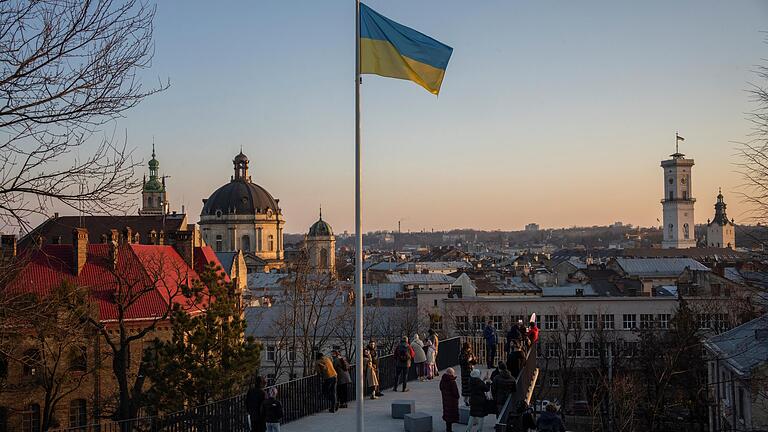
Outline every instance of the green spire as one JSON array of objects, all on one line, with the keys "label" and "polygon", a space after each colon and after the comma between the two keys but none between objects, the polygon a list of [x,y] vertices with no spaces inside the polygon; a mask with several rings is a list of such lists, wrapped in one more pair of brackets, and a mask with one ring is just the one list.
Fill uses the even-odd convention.
[{"label": "green spire", "polygon": [[152,157],[148,163],[149,169],[149,179],[145,182],[143,190],[146,192],[163,192],[164,188],[162,184],[159,179],[159,161],[156,159],[155,146],[153,141],[152,150]]}]

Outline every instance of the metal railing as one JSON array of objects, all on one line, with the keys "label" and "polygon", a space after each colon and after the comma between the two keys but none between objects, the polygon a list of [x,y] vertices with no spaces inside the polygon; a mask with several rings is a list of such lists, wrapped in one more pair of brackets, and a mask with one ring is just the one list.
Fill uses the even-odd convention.
[{"label": "metal railing", "polygon": [[[163,415],[119,421],[113,421],[56,430],[58,432],[249,432],[248,414],[245,404],[246,393],[234,397],[187,409],[179,412]],[[313,375],[273,385],[278,391],[277,399],[283,404],[283,424],[330,409],[330,402],[321,396],[322,381],[319,376]],[[458,364],[458,358],[460,350],[461,338],[455,337],[440,342],[436,360],[437,368],[441,370]],[[394,387],[396,370],[395,359],[392,354],[379,357],[379,380],[381,389]],[[352,382],[349,386],[349,400],[354,400],[355,396],[356,366],[352,365],[350,371]],[[417,378],[416,367],[410,367],[407,380],[411,381]]]}]

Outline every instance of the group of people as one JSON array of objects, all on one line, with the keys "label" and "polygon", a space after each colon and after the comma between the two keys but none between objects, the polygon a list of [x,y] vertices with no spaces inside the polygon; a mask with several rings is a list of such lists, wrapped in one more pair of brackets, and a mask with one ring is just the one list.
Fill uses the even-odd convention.
[{"label": "group of people", "polygon": [[282,403],[277,398],[277,387],[271,387],[265,390],[266,380],[260,376],[255,376],[253,385],[247,393],[245,403],[249,418],[251,431],[256,432],[280,432],[280,425],[283,415]]},{"label": "group of people", "polygon": [[[513,364],[521,364],[525,357],[525,352],[538,341],[539,334],[539,330],[534,321],[531,321],[527,328],[521,319],[517,323],[512,324],[506,335],[505,355],[507,360],[506,363],[510,368],[511,372],[516,377],[520,369],[514,369]],[[482,333],[486,343],[486,364],[488,369],[493,369],[499,340],[496,328],[491,321],[487,321]]]},{"label": "group of people", "polygon": [[[420,382],[434,379],[438,374],[436,363],[437,354],[439,349],[439,338],[434,330],[430,329],[425,341],[421,339],[416,333],[411,341],[407,336],[402,336],[401,340],[395,347],[392,354],[395,362],[395,383],[392,391],[398,391],[398,386],[402,383],[402,392],[410,391],[407,387],[408,375],[410,368],[415,367],[416,373]],[[379,388],[379,378],[378,359],[374,343],[371,342],[364,353],[364,362],[366,369],[366,380],[367,386],[371,391],[371,399],[377,399],[382,394]]]},{"label": "group of people", "polygon": [[329,412],[333,413],[342,408],[347,408],[351,386],[350,365],[346,358],[342,356],[339,350],[335,349],[332,352],[332,358],[327,357],[321,352],[317,352],[315,358],[314,369],[317,374],[322,380],[322,393],[325,398],[329,400],[330,404]]}]

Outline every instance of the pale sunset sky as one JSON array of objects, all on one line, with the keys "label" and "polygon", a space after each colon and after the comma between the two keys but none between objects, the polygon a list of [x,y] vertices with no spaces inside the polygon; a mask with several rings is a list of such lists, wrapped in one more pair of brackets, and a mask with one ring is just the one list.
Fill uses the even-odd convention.
[{"label": "pale sunset sky", "polygon": [[[369,0],[366,4],[387,17],[425,33],[455,48],[439,98],[412,83],[373,76],[363,78],[364,230],[395,229],[400,219],[404,230],[467,228],[512,230],[534,221],[545,227],[604,224],[618,221],[650,227],[661,217],[662,173],[659,162],[674,151],[675,130],[686,138],[680,151],[695,159],[692,182],[697,223],[711,217],[718,186],[722,186],[730,216],[743,221],[745,208],[739,201],[736,142],[745,140],[751,129],[744,115],[753,108],[747,93],[755,65],[767,56],[768,2],[719,0],[653,1]],[[326,0],[210,2],[201,1],[160,1],[155,22],[156,53],[152,68],[143,74],[148,84],[169,77],[172,88],[143,102],[115,125],[126,131],[138,157],[148,160],[154,136],[162,173],[167,174],[172,209],[180,210],[183,203],[192,220],[197,222],[203,199],[231,178],[233,157],[241,148],[250,157],[252,179],[280,199],[289,232],[304,232],[317,217],[318,207],[337,232],[354,229],[354,1]]]}]

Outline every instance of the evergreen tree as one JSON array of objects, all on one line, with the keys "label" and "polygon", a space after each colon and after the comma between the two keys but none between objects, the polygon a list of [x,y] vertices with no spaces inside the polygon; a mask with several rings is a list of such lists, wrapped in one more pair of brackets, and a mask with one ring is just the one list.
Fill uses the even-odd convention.
[{"label": "evergreen tree", "polygon": [[203,404],[232,396],[246,379],[255,372],[260,363],[260,345],[250,337],[245,337],[246,323],[242,316],[237,296],[232,283],[226,281],[221,268],[208,264],[200,275],[200,280],[192,284],[187,295],[196,297],[208,306],[203,310],[186,310],[177,304],[171,317],[171,339],[166,341],[155,341],[153,348],[145,353],[145,372],[153,387],[148,391],[148,402],[165,412]]}]

